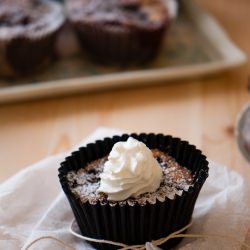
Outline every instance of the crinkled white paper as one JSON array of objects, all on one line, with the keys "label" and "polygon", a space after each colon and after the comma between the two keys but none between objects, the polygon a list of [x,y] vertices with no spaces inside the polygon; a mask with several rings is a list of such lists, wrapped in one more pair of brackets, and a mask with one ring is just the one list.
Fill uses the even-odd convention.
[{"label": "crinkled white paper", "polygon": [[[73,217],[71,209],[65,196],[62,192],[57,175],[57,169],[65,154],[58,155],[50,157],[22,171],[4,183],[0,187],[0,249],[16,250],[25,247],[33,240],[39,237],[48,235],[53,236],[73,246],[77,249],[94,249],[83,241],[73,236],[69,233],[69,227]],[[215,163],[210,162],[210,174],[201,192],[195,207],[193,217],[194,223],[187,233],[232,235],[242,242],[249,242],[250,228],[250,184],[245,181],[243,177],[227,168]],[[185,239],[176,249],[186,250],[207,249],[220,250],[237,249],[241,249],[240,245],[234,242],[220,238],[216,239]],[[100,128],[86,140],[82,144],[115,134],[121,134],[119,130]],[[51,249],[58,250],[63,248],[54,241],[47,239],[36,243],[31,249]]]}]

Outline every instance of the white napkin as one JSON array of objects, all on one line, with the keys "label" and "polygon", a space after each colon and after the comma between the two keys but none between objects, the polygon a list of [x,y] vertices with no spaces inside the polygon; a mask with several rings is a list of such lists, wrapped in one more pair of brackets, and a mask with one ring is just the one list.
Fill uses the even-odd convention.
[{"label": "white napkin", "polygon": [[[41,236],[53,236],[78,249],[94,249],[85,242],[76,238],[69,233],[69,227],[73,217],[71,209],[65,196],[62,192],[57,175],[57,170],[60,163],[68,153],[50,157],[23,170],[0,186],[0,249],[4,249],[13,250],[22,248],[23,249],[31,242]],[[200,194],[193,213],[194,224],[188,231],[188,233],[232,235],[242,242],[250,240],[246,238],[250,233],[250,185],[237,173],[210,161],[210,175],[205,184]],[[205,239],[185,239],[177,248],[182,250],[197,249],[241,249],[239,244],[222,238],[214,239],[207,238]],[[104,128],[100,128],[80,144],[81,145],[115,134],[121,134],[123,131]],[[31,249],[62,249],[62,246],[50,239],[46,239],[36,243]]]}]

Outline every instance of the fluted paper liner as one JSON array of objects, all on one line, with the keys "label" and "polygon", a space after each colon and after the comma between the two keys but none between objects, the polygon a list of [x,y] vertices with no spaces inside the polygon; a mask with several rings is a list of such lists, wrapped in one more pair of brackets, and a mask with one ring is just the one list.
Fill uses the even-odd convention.
[{"label": "fluted paper liner", "polygon": [[157,29],[147,30],[144,31],[130,30],[118,27],[105,27],[104,25],[89,23],[83,23],[77,22],[72,24],[78,36],[81,46],[92,59],[97,62],[102,63],[116,64],[125,65],[139,63],[144,63],[149,61],[153,59],[157,54],[160,48],[164,33],[168,26],[167,24],[163,25]]},{"label": "fluted paper liner", "polygon": [[[168,27],[171,20],[171,18],[168,12],[169,7],[166,3],[166,11],[157,22],[150,24],[145,19],[145,25],[137,24],[130,22],[129,17],[119,20],[106,18],[108,20],[98,18],[98,8],[97,11],[96,18],[86,15],[81,16],[74,7],[74,1],[68,1],[66,4],[66,11],[68,18],[77,34],[81,45],[85,51],[94,61],[105,64],[124,65],[141,63],[145,63],[154,58],[157,54],[164,37],[164,34]],[[89,5],[86,4],[78,7],[88,9]],[[158,1],[162,6],[163,11],[164,9],[165,2]],[[127,1],[127,5],[133,4]],[[111,12],[116,10],[111,8]]]},{"label": "fluted paper liner", "polygon": [[[125,135],[100,140],[81,148],[70,156],[66,158],[59,169],[59,176],[60,182],[71,206],[81,233],[85,236],[97,239],[104,239],[124,243],[129,245],[140,244],[167,236],[171,233],[182,228],[190,222],[196,200],[203,184],[208,176],[208,163],[205,156],[194,146],[185,141],[173,137],[160,134],[123,134]],[[126,141],[129,135],[145,143],[151,149],[157,148],[169,154],[176,159],[179,164],[191,170],[194,176],[194,184],[190,187],[188,191],[183,191],[182,196],[176,195],[174,199],[170,199],[166,197],[164,201],[157,200],[154,204],[147,202],[143,205],[138,203],[130,204],[127,202],[113,202],[109,201],[103,204],[98,200],[94,205],[91,201],[83,202],[73,194],[70,190],[66,176],[69,171],[76,171],[84,167],[90,162],[109,154],[114,144],[118,141]],[[180,239],[172,239],[160,247],[166,249],[171,247],[178,243]],[[105,244],[93,244],[96,248],[105,250],[112,249],[117,249],[117,247]]]}]

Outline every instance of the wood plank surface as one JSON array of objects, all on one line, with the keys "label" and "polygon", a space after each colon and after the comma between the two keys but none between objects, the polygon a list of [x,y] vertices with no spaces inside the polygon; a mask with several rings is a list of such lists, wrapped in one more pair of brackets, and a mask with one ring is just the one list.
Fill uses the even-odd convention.
[{"label": "wood plank surface", "polygon": [[[156,83],[149,86],[106,91],[56,98],[0,105],[0,182],[5,180],[13,174],[29,165],[50,155],[67,150],[71,148],[99,126],[104,126],[118,128],[133,132],[160,132],[180,137],[191,142],[204,151],[209,159],[226,165],[244,175],[250,179],[250,166],[242,157],[237,147],[234,133],[237,116],[245,104],[249,101],[248,80],[250,71],[249,62],[247,64],[239,68],[208,77],[191,80],[183,80],[171,83]],[[250,7],[250,0],[233,0],[229,1],[223,0],[214,1],[204,0],[195,0],[200,5],[216,18],[236,44],[249,56],[250,52],[250,31],[249,27],[250,19],[249,11]]]}]

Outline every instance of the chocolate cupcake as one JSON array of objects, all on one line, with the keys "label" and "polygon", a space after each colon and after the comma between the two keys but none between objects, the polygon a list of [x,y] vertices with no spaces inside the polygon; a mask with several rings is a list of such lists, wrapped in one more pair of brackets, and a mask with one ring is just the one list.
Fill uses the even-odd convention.
[{"label": "chocolate cupcake", "polygon": [[117,63],[121,64],[144,63],[154,58],[159,50],[166,29],[170,21],[166,5],[162,0],[100,0],[67,0],[66,5],[67,15],[79,38],[81,45],[86,51],[95,61],[105,63]]},{"label": "chocolate cupcake", "polygon": [[59,3],[47,0],[24,0],[20,1],[14,0],[10,0],[6,1],[0,1],[0,65],[1,63],[0,71],[0,75],[9,76],[32,73],[48,63],[53,57],[55,40],[58,32],[64,23],[65,19],[62,7]]},{"label": "chocolate cupcake", "polygon": [[[59,169],[59,176],[60,182],[72,208],[77,223],[83,235],[91,238],[108,240],[123,243],[129,245],[145,244],[146,242],[159,239],[186,226],[190,221],[198,194],[208,175],[208,163],[204,155],[192,145],[173,137],[160,134],[125,134],[93,143],[81,148],[66,159]],[[175,239],[167,242],[159,247],[167,249],[178,243],[180,239]],[[117,249],[117,247],[105,244],[93,244],[99,249]]]}]

